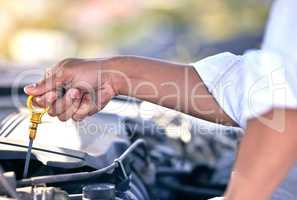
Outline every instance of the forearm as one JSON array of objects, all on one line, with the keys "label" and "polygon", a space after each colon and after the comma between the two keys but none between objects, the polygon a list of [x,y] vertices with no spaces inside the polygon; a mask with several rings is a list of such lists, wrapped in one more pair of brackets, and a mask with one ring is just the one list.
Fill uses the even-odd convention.
[{"label": "forearm", "polygon": [[231,125],[236,125],[223,111],[208,91],[201,79],[192,66],[183,64],[172,63],[163,61],[131,56],[122,56],[120,57],[115,57],[107,60],[105,65],[106,69],[113,71],[113,80],[115,87],[119,94],[135,97],[144,100],[170,108],[172,108],[192,115],[201,118],[214,122]]},{"label": "forearm", "polygon": [[282,110],[275,110],[274,113],[272,111],[263,117],[271,119],[273,116],[282,116],[273,119],[276,120],[269,123],[274,124],[272,128],[255,119],[251,120],[248,124],[247,133],[241,144],[240,150],[238,156],[228,189],[224,199],[229,200],[248,200],[252,199],[265,200],[270,199],[271,194],[287,174],[289,170],[296,161],[297,141],[297,135],[295,134],[297,115],[296,111],[289,110],[285,112]]}]

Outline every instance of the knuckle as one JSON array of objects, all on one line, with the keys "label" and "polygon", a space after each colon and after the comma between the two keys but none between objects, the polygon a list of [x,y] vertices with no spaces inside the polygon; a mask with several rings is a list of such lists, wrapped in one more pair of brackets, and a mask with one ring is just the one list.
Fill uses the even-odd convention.
[{"label": "knuckle", "polygon": [[51,104],[56,100],[57,96],[55,92],[50,92],[46,94],[46,102],[47,104]]},{"label": "knuckle", "polygon": [[75,58],[66,58],[62,60],[58,63],[57,67],[65,69],[71,66],[76,63],[79,59]]},{"label": "knuckle", "polygon": [[70,68],[76,64],[80,59],[74,58],[66,58],[64,59],[59,62],[58,63],[55,68],[56,76],[56,77],[61,79],[62,80],[66,77],[71,74],[71,70],[68,69]]}]

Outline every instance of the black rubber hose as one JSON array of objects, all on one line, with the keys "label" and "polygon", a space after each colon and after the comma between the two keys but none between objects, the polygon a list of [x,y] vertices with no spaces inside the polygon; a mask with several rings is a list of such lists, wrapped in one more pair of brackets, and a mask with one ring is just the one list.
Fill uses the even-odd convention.
[{"label": "black rubber hose", "polygon": [[128,147],[124,153],[111,164],[108,166],[91,172],[87,172],[73,173],[56,175],[44,176],[35,177],[26,179],[19,180],[17,183],[17,187],[22,187],[27,186],[44,184],[53,183],[82,180],[90,178],[95,178],[109,172],[112,172],[117,166],[118,168],[118,162],[123,160],[140,145],[145,145],[145,141],[142,139],[137,139],[133,144]]}]

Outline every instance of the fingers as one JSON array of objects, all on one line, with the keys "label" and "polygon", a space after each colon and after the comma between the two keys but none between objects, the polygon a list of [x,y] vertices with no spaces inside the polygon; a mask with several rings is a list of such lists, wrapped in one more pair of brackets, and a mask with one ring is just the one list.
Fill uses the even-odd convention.
[{"label": "fingers", "polygon": [[92,96],[89,94],[84,95],[80,107],[77,111],[73,116],[72,118],[76,121],[79,121],[83,119],[88,116],[90,116],[98,112],[98,111],[103,109],[111,99],[113,95],[113,94],[110,90],[110,88],[102,88],[98,90],[97,91],[97,98],[95,99],[90,97]]},{"label": "fingers", "polygon": [[89,94],[84,95],[80,106],[76,113],[74,114],[72,118],[76,121],[79,121],[83,119],[88,116],[90,116],[98,112],[98,111],[103,109],[111,99],[113,95],[113,93],[109,90],[112,88],[101,88],[97,90],[97,98],[91,98],[91,95]]},{"label": "fingers", "polygon": [[[62,121],[66,121],[71,118],[76,121],[80,121],[86,117],[94,114],[105,107],[105,105],[109,102],[112,97],[112,93],[107,89],[98,89],[96,98],[89,93],[84,94],[78,89],[74,88],[70,88],[62,98],[57,98],[58,94],[55,92],[49,92],[42,96],[36,98],[36,101],[42,106],[48,105],[52,104],[48,112],[49,116],[56,116]],[[52,99],[44,100],[48,98]]]},{"label": "fingers", "polygon": [[56,100],[58,96],[57,92],[55,91],[50,91],[40,96],[34,97],[33,100],[33,105],[40,107],[44,107],[42,108],[48,107],[53,104]]},{"label": "fingers", "polygon": [[47,72],[45,78],[37,83],[32,84],[24,87],[24,92],[29,95],[36,96],[40,96],[52,90],[55,90],[56,88],[61,86],[66,80],[66,72],[63,66],[63,62],[62,62]]},{"label": "fingers", "polygon": [[[58,116],[62,114],[68,110],[69,109],[75,109],[75,107],[78,107],[82,97],[82,94],[78,89],[74,88],[70,88],[70,89],[66,91],[65,95],[61,98],[57,98],[55,102],[51,105],[49,110],[48,113],[51,116]],[[73,111],[68,111],[71,112]],[[76,105],[73,105],[74,104]]]},{"label": "fingers", "polygon": [[96,108],[93,109],[88,112],[88,116],[91,116],[98,112],[100,109]]},{"label": "fingers", "polygon": [[83,97],[79,107],[72,117],[74,121],[79,121],[85,118],[85,117],[89,115],[89,113],[94,113],[98,111],[97,106],[95,103],[94,98],[89,94],[85,94]]},{"label": "fingers", "polygon": [[55,90],[55,88],[60,86],[61,84],[62,86],[62,81],[55,78],[55,76],[51,76],[50,78],[47,78],[41,81],[40,82],[25,86],[24,91],[26,94],[34,96],[40,96],[52,90]]},{"label": "fingers", "polygon": [[63,110],[65,111],[59,115],[58,116],[59,120],[64,121],[66,121],[70,119],[78,109],[80,105],[82,98],[81,92],[80,94],[76,96],[72,96],[71,98],[66,98],[65,101],[64,106],[67,108]]}]

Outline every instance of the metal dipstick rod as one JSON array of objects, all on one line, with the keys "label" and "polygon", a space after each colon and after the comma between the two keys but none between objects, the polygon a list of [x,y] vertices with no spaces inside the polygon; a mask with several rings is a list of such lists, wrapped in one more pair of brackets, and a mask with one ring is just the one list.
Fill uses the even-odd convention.
[{"label": "metal dipstick rod", "polygon": [[25,164],[23,174],[23,178],[26,178],[28,174],[29,167],[31,156],[33,142],[36,137],[38,125],[39,123],[40,125],[42,117],[48,110],[48,108],[42,109],[35,109],[33,106],[33,96],[29,96],[27,99],[27,106],[30,112],[30,117],[29,136],[29,141],[28,150],[26,156]]}]

